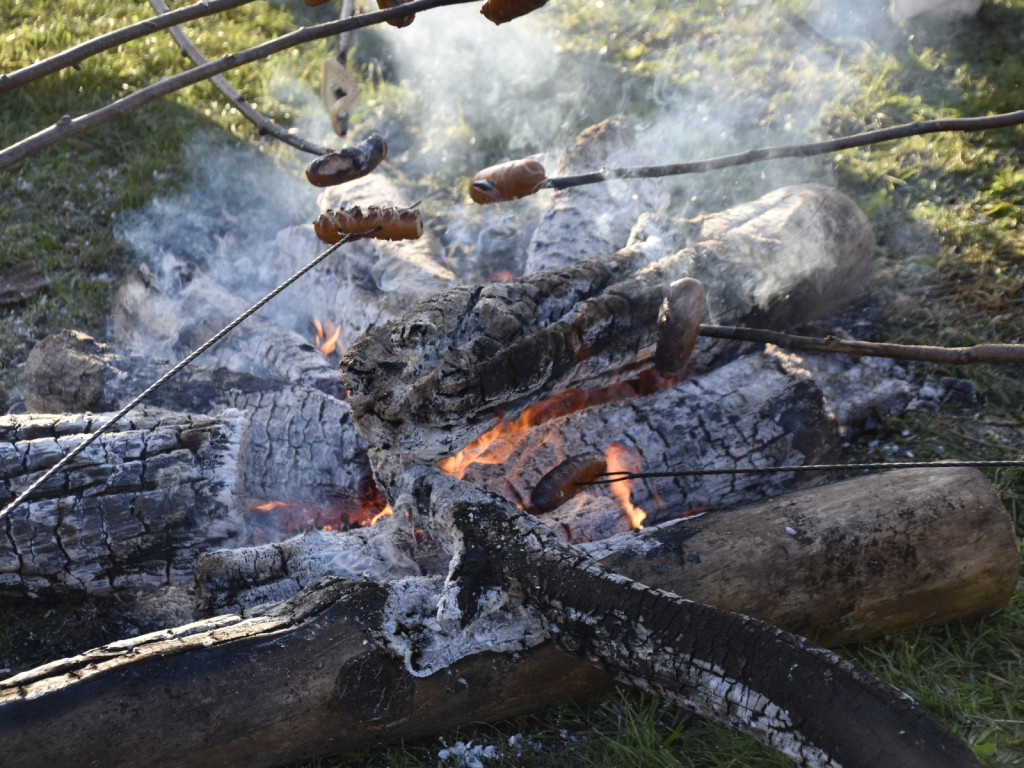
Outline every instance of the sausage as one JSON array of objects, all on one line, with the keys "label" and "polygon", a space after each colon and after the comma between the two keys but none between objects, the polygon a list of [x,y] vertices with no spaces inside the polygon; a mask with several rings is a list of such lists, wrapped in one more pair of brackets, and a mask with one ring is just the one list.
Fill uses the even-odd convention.
[{"label": "sausage", "polygon": [[531,12],[545,5],[548,0],[489,0],[481,7],[481,13],[488,19],[496,24],[507,22]]},{"label": "sausage", "polygon": [[320,187],[336,185],[362,177],[374,170],[387,155],[387,143],[379,134],[371,134],[367,139],[353,146],[323,155],[313,160],[305,169],[307,178],[311,184]]},{"label": "sausage", "polygon": [[[413,22],[415,18],[415,14],[408,15],[388,20],[387,23],[393,26],[401,28],[407,26]],[[377,0],[377,4],[380,10],[385,10],[403,5],[411,0]]]},{"label": "sausage", "polygon": [[546,179],[545,169],[538,161],[530,159],[520,159],[492,166],[479,171],[472,179],[470,185],[470,196],[477,204],[485,204],[506,201],[527,196],[535,192]]},{"label": "sausage", "polygon": [[[370,206],[364,212],[358,205],[347,209],[328,210],[316,219],[313,224],[316,234],[323,242],[332,244],[340,241],[345,235],[369,233],[368,236],[376,239],[391,240],[416,239],[421,235],[423,230],[421,212],[415,209]],[[369,232],[379,227],[379,231]]]},{"label": "sausage", "polygon": [[544,475],[532,491],[530,500],[533,508],[539,512],[550,512],[584,489],[579,484],[592,481],[608,470],[605,457],[602,453],[590,451],[569,458],[559,464]]},{"label": "sausage", "polygon": [[705,290],[701,282],[688,276],[672,283],[658,320],[658,335],[654,358],[655,368],[663,377],[670,378],[680,375],[683,371],[695,345],[699,330],[705,302]]}]

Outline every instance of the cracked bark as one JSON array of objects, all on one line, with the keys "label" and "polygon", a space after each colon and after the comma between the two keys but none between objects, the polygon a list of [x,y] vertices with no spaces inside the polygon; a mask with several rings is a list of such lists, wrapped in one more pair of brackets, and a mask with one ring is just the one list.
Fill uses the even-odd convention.
[{"label": "cracked bark", "polygon": [[847,279],[869,271],[873,238],[864,216],[849,199],[833,190],[808,185],[783,189],[728,214],[728,236],[703,242],[652,262],[642,248],[624,249],[610,256],[584,260],[564,270],[539,273],[506,283],[452,289],[419,303],[401,319],[367,331],[342,360],[343,379],[350,395],[357,427],[370,443],[419,460],[432,461],[452,453],[495,425],[501,417],[512,418],[541,397],[576,387],[594,387],[624,379],[651,365],[657,334],[657,319],[672,281],[688,275],[705,283],[711,315],[729,323],[762,322],[770,327],[816,316],[815,312],[844,302],[859,289],[859,281]]},{"label": "cracked bark", "polygon": [[[257,387],[250,392],[228,390],[220,394],[225,408],[212,417],[156,410],[138,413],[114,427],[40,491],[39,498],[16,509],[0,523],[8,535],[0,541],[0,593],[8,597],[77,591],[105,594],[118,590],[192,583],[196,558],[207,549],[244,545],[259,519],[242,511],[253,504],[269,500],[325,505],[341,516],[347,509],[356,516],[371,484],[365,446],[352,427],[347,404],[312,388],[284,387],[269,392]],[[34,414],[0,416],[1,504],[5,504],[111,414],[57,416]]]},{"label": "cracked bark", "polygon": [[971,750],[911,698],[836,655],[804,639],[745,616],[698,603],[632,581],[602,567],[583,552],[556,539],[551,531],[504,499],[435,473],[397,468],[385,459],[377,470],[390,488],[408,487],[435,524],[458,542],[459,551],[450,576],[450,600],[457,603],[464,621],[471,621],[486,590],[496,586],[517,593],[546,619],[555,645],[605,668],[617,681],[643,688],[749,734],[789,756],[797,765],[890,768],[979,765]]}]

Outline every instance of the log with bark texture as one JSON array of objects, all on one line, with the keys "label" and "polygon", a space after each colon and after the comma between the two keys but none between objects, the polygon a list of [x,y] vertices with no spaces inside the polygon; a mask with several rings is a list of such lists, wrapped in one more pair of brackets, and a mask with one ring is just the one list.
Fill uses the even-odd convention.
[{"label": "log with bark texture", "polygon": [[[7,597],[76,591],[111,593],[119,589],[184,583],[192,579],[192,567],[199,552],[217,544],[231,546],[239,542],[243,527],[238,511],[235,468],[241,431],[239,418],[214,418],[144,411],[123,420],[41,488],[35,500],[17,507],[1,522],[5,534],[0,540],[0,592]],[[83,439],[105,417],[89,415],[55,416],[33,414],[0,416],[0,503],[5,504]]]},{"label": "log with bark texture", "polygon": [[[198,554],[222,546],[239,546],[249,542],[248,533],[262,521],[242,513],[250,505],[269,500],[324,506],[344,523],[366,494],[370,476],[365,445],[351,427],[348,405],[316,389],[283,386],[272,391],[222,392],[225,409],[212,418],[167,412],[137,415],[118,424],[40,491],[41,498],[17,508],[2,523],[8,534],[0,539],[2,594],[7,597],[79,590],[103,594],[124,586],[163,586],[190,582]],[[3,461],[0,503],[4,504],[112,414],[61,416],[35,414],[0,416],[0,445]],[[292,530],[302,530],[301,521],[293,521]]]},{"label": "log with bark texture", "polygon": [[[501,417],[515,417],[527,405],[549,394],[580,386],[591,387],[622,379],[649,365],[657,338],[657,319],[671,282],[687,274],[704,282],[712,316],[736,324],[755,321],[772,327],[816,316],[816,312],[839,305],[860,289],[845,280],[870,268],[873,237],[863,213],[845,195],[824,187],[806,185],[779,190],[729,216],[732,227],[743,233],[691,247],[651,264],[642,250],[623,250],[609,256],[584,260],[565,270],[538,273],[513,282],[454,288],[420,303],[399,320],[367,331],[342,359],[343,378],[350,394],[356,426],[370,443],[421,460],[434,460],[454,452],[495,425]],[[796,268],[783,258],[797,253],[802,261]]]},{"label": "log with bark texture", "polygon": [[969,747],[908,696],[820,646],[749,617],[682,598],[614,574],[578,549],[558,540],[549,529],[502,498],[429,469],[401,463],[394,455],[371,454],[376,476],[390,496],[409,492],[435,532],[443,532],[456,549],[438,612],[467,624],[492,605],[516,606],[518,598],[543,618],[555,646],[600,665],[619,682],[639,687],[751,735],[791,758],[797,765],[861,768],[924,768],[980,765]]},{"label": "log with bark texture", "polygon": [[[130,640],[32,670],[0,684],[0,733],[10,765],[37,766],[94,761],[110,766],[167,761],[195,765],[273,765],[431,734],[468,722],[507,717],[603,689],[611,679],[584,660],[556,651],[550,642],[522,652],[480,653],[426,678],[410,675],[384,640],[387,597],[398,585],[329,579],[263,614],[245,618],[224,616]],[[1018,558],[1012,523],[989,483],[975,470],[904,470],[850,480],[813,491],[799,491],[759,505],[660,526],[604,543],[595,554],[635,579],[812,635],[837,645],[921,620],[945,620],[1005,605],[1016,581]],[[806,598],[806,614],[796,606]]]},{"label": "log with bark texture", "polygon": [[[612,442],[624,447],[637,457],[644,471],[650,472],[740,466],[771,466],[833,462],[838,455],[839,438],[835,423],[827,416],[821,394],[812,380],[785,373],[778,361],[766,354],[747,355],[709,373],[652,394],[575,411],[522,434],[499,438],[490,449],[501,455],[518,436],[521,440],[503,464],[477,463],[466,469],[465,480],[526,506],[531,493],[545,472],[567,457],[595,450],[603,453]],[[799,482],[813,480],[793,473],[676,476],[634,483],[631,500],[646,511],[651,522],[695,508],[721,508],[777,494]]]},{"label": "log with bark texture", "polygon": [[[525,273],[568,267],[587,256],[614,252],[625,245],[632,227],[641,213],[663,210],[668,204],[668,195],[664,183],[647,181],[640,182],[611,180],[601,184],[584,186],[555,191],[528,244]],[[562,176],[616,166],[625,157],[629,166],[637,164],[637,149],[630,131],[621,122],[610,119],[589,127],[579,134],[559,162],[557,175]]]}]

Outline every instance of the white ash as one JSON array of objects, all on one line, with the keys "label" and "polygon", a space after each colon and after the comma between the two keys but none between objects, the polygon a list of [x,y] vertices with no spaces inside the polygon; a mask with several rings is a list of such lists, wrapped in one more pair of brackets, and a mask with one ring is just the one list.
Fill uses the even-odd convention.
[{"label": "white ash", "polygon": [[454,602],[455,592],[446,596],[446,580],[436,576],[403,579],[393,583],[384,610],[385,639],[391,648],[403,661],[407,671],[417,677],[426,677],[450,666],[461,659],[482,652],[512,652],[525,650],[547,640],[547,629],[532,613],[502,590],[494,589],[484,592],[479,599],[476,617],[463,627],[456,612],[439,610],[442,601]]},{"label": "white ash", "polygon": [[922,381],[907,367],[890,358],[846,355],[841,354],[791,351],[768,345],[765,351],[778,359],[789,374],[810,377],[824,393],[826,410],[839,426],[842,434],[848,436],[875,415],[894,417],[919,409],[935,411],[947,400],[970,400],[972,393],[958,391],[960,380],[932,376]]}]

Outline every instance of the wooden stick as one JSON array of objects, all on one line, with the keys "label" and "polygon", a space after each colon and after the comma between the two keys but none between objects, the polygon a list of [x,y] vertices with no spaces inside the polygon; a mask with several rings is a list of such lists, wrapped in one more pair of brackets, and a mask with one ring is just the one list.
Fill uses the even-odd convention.
[{"label": "wooden stick", "polygon": [[727,326],[702,325],[698,335],[716,338],[773,344],[782,348],[881,357],[954,365],[986,363],[993,364],[1018,364],[1024,362],[1024,344],[981,344],[968,347],[941,347],[925,345],[909,345],[840,339],[832,336],[820,338],[792,335],[775,331]]},{"label": "wooden stick", "polygon": [[561,189],[623,178],[658,178],[666,176],[699,173],[774,159],[790,157],[807,157],[914,136],[943,132],[970,132],[1024,124],[1024,109],[990,116],[931,120],[909,123],[818,142],[750,149],[737,153],[695,161],[655,166],[638,166],[603,170],[581,175],[550,178],[537,188]]},{"label": "wooden stick", "polygon": [[[317,144],[291,133],[254,108],[248,100],[239,92],[221,75],[214,75],[209,80],[241,114],[258,128],[261,134],[267,134],[301,151],[316,155],[322,155],[332,152],[332,148]],[[183,53],[195,64],[200,66],[208,63],[208,59],[203,55],[179,26],[172,26],[168,30]],[[151,6],[159,14],[166,14],[171,10],[163,0],[149,0]]]},{"label": "wooden stick", "polygon": [[127,42],[183,22],[219,13],[249,3],[253,0],[212,0],[208,2],[199,2],[191,6],[178,9],[158,18],[147,19],[97,37],[43,60],[11,73],[0,75],[0,93],[6,92],[70,66],[77,69],[84,59]]},{"label": "wooden stick", "polygon": [[471,0],[414,0],[406,5],[303,28],[237,53],[229,54],[208,63],[160,80],[106,106],[76,118],[66,115],[52,125],[0,151],[0,170],[10,167],[47,147],[96,127],[113,121],[159,98],[228,70],[259,60],[297,45],[331,36],[349,30],[366,27],[409,14],[437,7],[467,3]]}]

